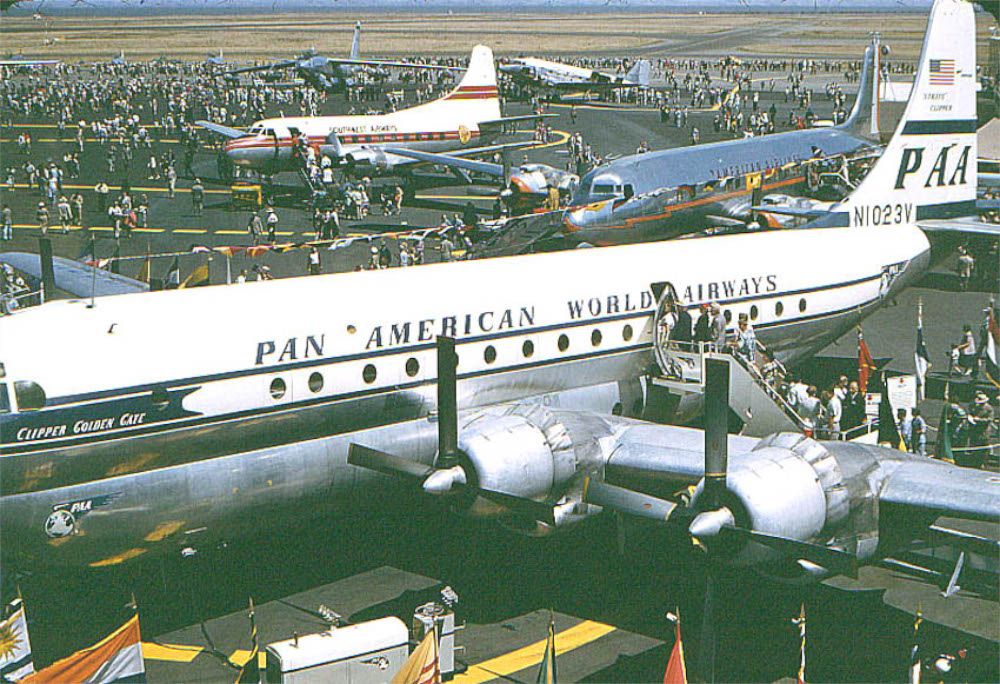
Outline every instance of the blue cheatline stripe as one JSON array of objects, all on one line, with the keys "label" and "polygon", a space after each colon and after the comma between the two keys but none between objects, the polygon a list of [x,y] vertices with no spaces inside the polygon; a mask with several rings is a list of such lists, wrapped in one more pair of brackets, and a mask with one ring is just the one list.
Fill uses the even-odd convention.
[{"label": "blue cheatline stripe", "polygon": [[932,205],[918,206],[916,214],[918,219],[951,218],[967,216],[975,214],[977,208],[975,199],[970,199]]},{"label": "blue cheatline stripe", "polygon": [[956,119],[952,120],[925,120],[909,121],[903,126],[902,135],[956,134],[961,133],[975,133],[977,130],[977,121],[974,119]]},{"label": "blue cheatline stripe", "polygon": [[[254,375],[263,375],[331,364],[427,350],[435,348],[435,342],[431,340],[423,343],[365,351],[341,356],[327,356],[292,363],[278,364],[192,377],[165,380],[141,385],[49,398],[46,405],[52,407],[165,388],[174,389],[185,386]],[[626,313],[596,318],[571,320],[542,326],[519,328],[459,338],[457,342],[459,346],[466,344],[548,332],[553,330],[583,327],[652,316],[655,309],[649,308]],[[770,299],[800,295],[852,286],[880,278],[881,273],[832,284],[742,297],[719,298],[720,305],[729,306],[759,299]],[[697,306],[702,302],[694,300],[685,304],[690,307]],[[848,215],[844,213],[844,227]],[[591,298],[580,298],[584,303]]]},{"label": "blue cheatline stripe", "polygon": [[[382,394],[390,394],[435,384],[436,378],[428,378],[387,387],[364,389],[337,395],[315,398],[290,404],[254,408],[232,413],[197,417],[162,423],[149,424],[138,429],[111,434],[97,432],[73,437],[22,445],[15,443],[5,444],[10,449],[9,457],[69,446],[81,446],[98,442],[132,438],[150,434],[167,432],[194,427],[200,427],[248,418],[359,399]],[[557,358],[524,363],[497,369],[485,369],[458,375],[459,381],[491,375],[499,375],[569,362],[573,362],[642,351],[652,347],[652,343],[640,343],[633,345]],[[757,331],[781,328],[839,316],[852,312],[858,312],[878,302],[880,298],[876,297],[869,300],[838,309],[755,325]],[[865,278],[854,282],[863,282],[871,278]]]}]

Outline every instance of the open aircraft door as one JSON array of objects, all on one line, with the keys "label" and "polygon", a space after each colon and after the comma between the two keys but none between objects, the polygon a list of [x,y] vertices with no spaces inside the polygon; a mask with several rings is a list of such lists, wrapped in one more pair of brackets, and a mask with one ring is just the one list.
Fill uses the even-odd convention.
[{"label": "open aircraft door", "polygon": [[669,353],[670,335],[676,321],[676,310],[675,306],[678,300],[675,288],[669,281],[654,283],[650,286],[656,302],[656,307],[653,324],[654,338],[654,351],[657,363],[662,373],[669,374],[675,363]]}]

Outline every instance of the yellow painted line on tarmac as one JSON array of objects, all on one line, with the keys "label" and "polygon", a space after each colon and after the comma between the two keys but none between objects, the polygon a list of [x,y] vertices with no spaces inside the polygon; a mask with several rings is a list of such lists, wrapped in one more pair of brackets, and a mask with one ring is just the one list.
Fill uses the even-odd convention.
[{"label": "yellow painted line on tarmac", "polygon": [[243,235],[247,234],[245,230],[219,230],[214,232],[214,234],[221,235]]},{"label": "yellow painted line on tarmac", "polygon": [[204,234],[208,232],[206,229],[172,229],[172,233],[187,234]]},{"label": "yellow painted line on tarmac", "polygon": [[184,645],[164,644],[160,644],[149,642],[142,642],[141,646],[142,650],[142,655],[144,660],[155,660],[189,664],[200,654],[205,650],[201,647]]},{"label": "yellow painted line on tarmac", "polygon": [[[67,134],[64,138],[32,138],[32,144],[41,143],[76,143],[75,134],[71,135]],[[180,144],[180,139],[160,139],[153,142],[168,144]],[[16,142],[16,138],[0,138],[0,143],[12,143]],[[90,142],[97,143],[99,139],[91,137],[85,137],[84,140]],[[70,131],[67,128],[67,133]]]},{"label": "yellow painted line on tarmac", "polygon": [[519,149],[532,150],[553,147],[565,144],[571,135],[569,132],[555,129],[549,132],[555,134],[559,139],[548,143],[538,143]]},{"label": "yellow painted line on tarmac", "polygon": [[[470,666],[465,673],[457,676],[452,680],[456,684],[478,684],[506,677],[514,673],[539,664],[543,658],[547,641],[543,639],[527,646],[497,657]],[[557,633],[555,637],[556,654],[561,655],[590,643],[616,630],[614,626],[592,621],[584,621],[570,628]]]},{"label": "yellow painted line on tarmac", "polygon": [[415,199],[436,200],[484,200],[493,201],[497,198],[493,196],[458,195],[416,195]]},{"label": "yellow painted line on tarmac", "polygon": [[[139,187],[130,187],[131,191],[168,193],[169,189],[165,187],[155,187],[141,186]],[[93,190],[93,186],[77,184],[63,184],[63,189],[84,190]],[[231,194],[231,190],[225,189],[205,189],[205,194]],[[22,183],[18,183],[13,186],[17,189],[31,189],[36,186],[31,186]],[[189,193],[191,189],[187,188],[177,187],[174,193]],[[112,192],[117,190],[119,186],[108,185]]]}]

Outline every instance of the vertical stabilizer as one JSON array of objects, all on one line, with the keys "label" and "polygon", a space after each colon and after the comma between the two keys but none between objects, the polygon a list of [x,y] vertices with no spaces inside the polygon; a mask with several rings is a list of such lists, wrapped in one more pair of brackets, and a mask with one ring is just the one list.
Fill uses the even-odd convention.
[{"label": "vertical stabilizer", "polygon": [[639,59],[627,73],[624,78],[624,83],[646,87],[650,85],[651,67],[651,63],[645,59]]},{"label": "vertical stabilizer", "polygon": [[969,215],[975,212],[977,173],[975,21],[972,4],[963,0],[935,0],[931,10],[915,81],[902,118],[883,153],[853,193],[832,210],[850,226],[872,227],[912,223],[918,219]]},{"label": "vertical stabilizer", "polygon": [[361,24],[359,20],[355,25],[349,58],[355,60],[360,58],[360,44]]},{"label": "vertical stabilizer", "polygon": [[876,118],[874,114],[873,81],[873,73],[879,47],[874,40],[865,50],[857,95],[850,114],[840,127],[848,130],[857,135],[876,140],[878,135]]}]

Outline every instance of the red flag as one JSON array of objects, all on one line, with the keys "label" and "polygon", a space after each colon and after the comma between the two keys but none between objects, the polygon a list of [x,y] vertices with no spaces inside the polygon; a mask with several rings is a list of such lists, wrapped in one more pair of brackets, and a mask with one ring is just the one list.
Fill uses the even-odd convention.
[{"label": "red flag", "polygon": [[858,380],[861,393],[867,393],[867,385],[871,372],[876,370],[876,366],[869,349],[863,337],[863,334],[859,327],[858,336]]},{"label": "red flag", "polygon": [[679,619],[676,623],[676,635],[675,642],[664,675],[664,684],[687,684],[686,668],[680,628]]}]

